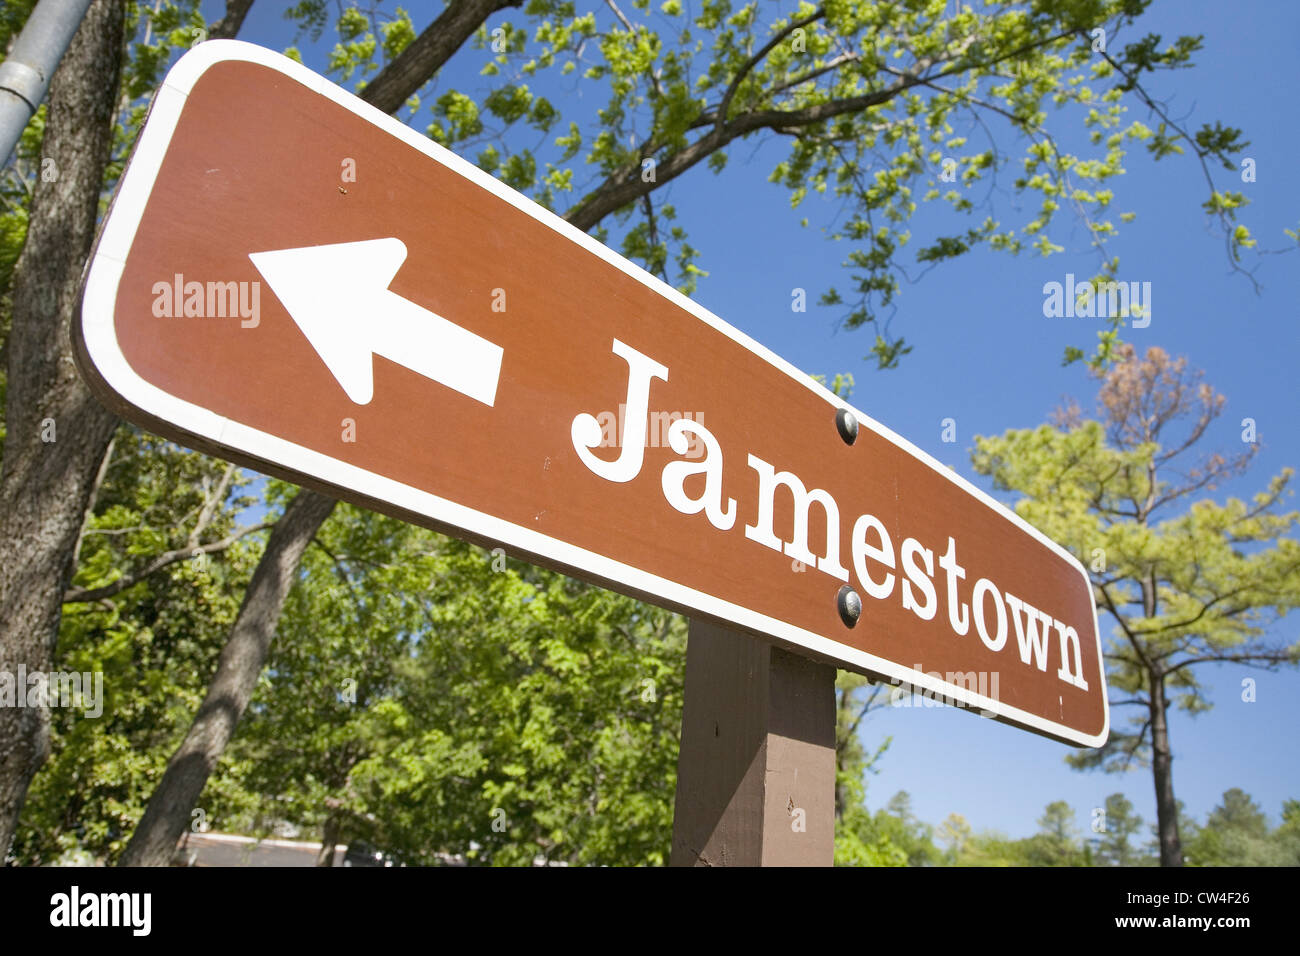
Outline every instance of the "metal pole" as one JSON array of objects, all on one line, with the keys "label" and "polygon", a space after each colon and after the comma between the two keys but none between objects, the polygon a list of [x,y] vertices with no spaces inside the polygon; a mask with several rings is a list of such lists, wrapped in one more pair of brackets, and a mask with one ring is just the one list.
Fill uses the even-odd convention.
[{"label": "metal pole", "polygon": [[7,162],[23,131],[45,97],[52,76],[81,22],[92,0],[41,0],[34,9],[6,59],[0,66],[0,150],[1,162]]}]

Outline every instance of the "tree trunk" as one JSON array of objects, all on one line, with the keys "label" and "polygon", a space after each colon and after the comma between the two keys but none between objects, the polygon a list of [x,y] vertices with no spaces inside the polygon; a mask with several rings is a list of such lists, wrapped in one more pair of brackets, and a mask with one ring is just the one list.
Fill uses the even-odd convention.
[{"label": "tree trunk", "polygon": [[[117,422],[90,394],[73,363],[68,326],[78,310],[82,268],[92,244],[105,168],[109,159],[123,45],[123,0],[95,0],[51,81],[40,174],[31,201],[26,242],[14,274],[12,328],[7,343],[6,431],[0,473],[0,670],[13,673],[21,663],[30,673],[51,671],[63,596],[73,574],[73,555],[96,474]],[[0,708],[0,860],[7,852],[31,780],[49,752],[49,713],[47,707]]]},{"label": "tree trunk", "polygon": [[1172,777],[1172,756],[1169,745],[1167,721],[1167,700],[1165,694],[1164,675],[1152,674],[1151,679],[1151,702],[1150,706],[1153,759],[1153,772],[1156,796],[1157,820],[1161,866],[1183,866],[1184,862],[1178,830],[1177,805],[1175,800]]},{"label": "tree trunk", "polygon": [[330,813],[326,818],[323,827],[322,846],[317,858],[316,867],[330,867],[334,866],[335,849],[341,828],[341,820],[338,813]]},{"label": "tree trunk", "polygon": [[291,501],[271,533],[264,554],[255,571],[230,636],[222,652],[200,710],[176,753],[172,757],[120,861],[121,866],[167,866],[208,778],[231,737],[251,697],[268,652],[283,605],[294,582],[301,557],[317,530],[335,506],[335,500],[304,489]]}]

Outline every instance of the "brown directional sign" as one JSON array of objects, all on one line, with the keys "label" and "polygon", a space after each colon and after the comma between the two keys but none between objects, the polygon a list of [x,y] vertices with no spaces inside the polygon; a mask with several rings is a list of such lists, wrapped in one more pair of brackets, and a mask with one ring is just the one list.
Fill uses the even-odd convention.
[{"label": "brown directional sign", "polygon": [[702,308],[478,169],[290,60],[246,43],[215,41],[193,49],[167,75],[120,187],[88,271],[77,341],[82,369],[105,401],[127,417],[192,446],[770,640],[807,655],[918,691],[1077,745],[1097,746],[1108,737],[1108,712],[1092,589],[1078,561],[961,478]]}]

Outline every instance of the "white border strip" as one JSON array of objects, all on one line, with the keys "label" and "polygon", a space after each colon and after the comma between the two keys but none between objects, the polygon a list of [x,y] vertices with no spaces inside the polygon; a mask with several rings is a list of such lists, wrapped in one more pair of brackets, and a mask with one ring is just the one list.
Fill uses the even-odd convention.
[{"label": "white border strip", "polygon": [[[930,455],[844,401],[763,346],[652,275],[465,160],[287,57],[243,41],[217,40],[202,43],[184,55],[168,73],[155,98],[143,132],[121,182],[89,267],[80,322],[87,355],[104,381],[129,404],[192,435],[334,485],[593,574],[803,648],[852,668],[882,674],[910,687],[931,691],[1043,734],[1083,746],[1098,747],[1109,737],[1109,705],[1101,666],[1104,725],[1099,735],[1089,735],[898,664],[534,531],[457,504],[241,424],[173,396],[138,376],[126,361],[115,335],[114,314],[118,283],[159,170],[191,88],[211,65],[232,60],[260,64],[296,81],[387,132],[633,278],[757,356],[836,407],[849,408],[862,427],[869,428],[1023,530],[1077,569],[1091,599],[1092,587],[1087,572],[1073,555]],[[1099,666],[1103,658],[1095,605],[1091,600]]]}]

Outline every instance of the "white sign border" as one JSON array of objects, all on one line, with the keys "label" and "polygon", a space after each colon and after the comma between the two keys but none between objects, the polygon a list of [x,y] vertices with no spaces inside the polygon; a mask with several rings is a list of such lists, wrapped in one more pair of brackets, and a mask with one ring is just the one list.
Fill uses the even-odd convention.
[{"label": "white sign border", "polygon": [[[217,63],[234,60],[263,65],[319,93],[501,199],[635,279],[825,399],[831,406],[849,409],[860,423],[940,474],[987,507],[991,508],[1078,569],[1090,596],[1093,589],[1086,570],[1074,556],[991,497],[917,447],[847,403],[766,348],[687,297],[482,170],[295,61],[253,44],[234,39],[203,42],[184,55],[167,74],[153,101],[147,121],[121,181],[87,270],[78,332],[84,354],[101,380],[131,406],[192,436],[459,529],[547,559],[803,649],[856,670],[880,674],[907,688],[929,691],[1033,731],[1080,746],[1099,747],[1108,739],[1110,720],[1108,694],[1103,691],[1104,724],[1099,734],[1089,735],[918,671],[517,525],[493,517],[223,417],[170,394],[144,380],[128,365],[115,335],[114,312],[119,280],[158,172],[190,90],[206,70]],[[1103,657],[1095,604],[1091,601],[1101,682],[1105,688]]]}]

